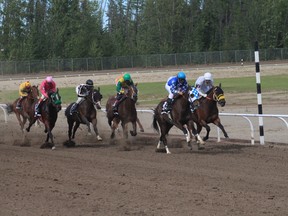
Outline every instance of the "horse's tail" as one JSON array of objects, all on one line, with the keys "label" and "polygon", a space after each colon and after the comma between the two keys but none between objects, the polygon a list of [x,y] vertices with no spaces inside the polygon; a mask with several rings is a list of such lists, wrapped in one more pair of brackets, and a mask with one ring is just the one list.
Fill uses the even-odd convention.
[{"label": "horse's tail", "polygon": [[13,111],[14,113],[13,104],[6,104],[6,109],[8,114],[11,114]]},{"label": "horse's tail", "polygon": [[156,130],[158,134],[159,132],[159,127],[158,126],[156,117],[157,113],[154,111],[156,111],[154,108],[153,113],[153,121],[152,125],[155,131]]}]

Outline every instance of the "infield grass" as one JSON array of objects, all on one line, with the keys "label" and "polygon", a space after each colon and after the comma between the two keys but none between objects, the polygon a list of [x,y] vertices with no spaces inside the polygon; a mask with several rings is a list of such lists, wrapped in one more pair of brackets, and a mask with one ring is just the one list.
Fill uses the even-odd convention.
[{"label": "infield grass", "polygon": [[[142,105],[154,105],[158,103],[161,99],[167,96],[167,93],[164,87],[165,81],[161,82],[138,83],[139,95],[139,103]],[[225,93],[243,93],[256,92],[256,77],[244,77],[242,78],[223,78],[214,80],[214,84],[217,85],[222,84],[222,88]],[[262,92],[288,91],[288,76],[282,75],[275,75],[271,76],[265,76],[261,77],[261,88]],[[62,99],[63,104],[68,104],[76,100],[77,98],[75,91],[75,87],[59,88]],[[18,96],[18,89],[8,91],[0,91],[0,103],[8,103],[14,101]],[[103,98],[102,104],[104,105],[108,97],[116,93],[115,89],[115,85],[102,85],[98,87],[100,87]],[[189,84],[193,84],[194,82],[188,80]]]}]

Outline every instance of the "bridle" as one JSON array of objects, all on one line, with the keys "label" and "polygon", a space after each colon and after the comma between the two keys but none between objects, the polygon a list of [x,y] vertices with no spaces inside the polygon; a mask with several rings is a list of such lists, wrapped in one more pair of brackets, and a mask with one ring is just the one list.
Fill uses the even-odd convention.
[{"label": "bridle", "polygon": [[206,98],[209,100],[213,100],[217,102],[219,102],[221,100],[225,100],[225,98],[224,94],[221,94],[217,95],[216,92],[217,87],[214,87],[213,89],[213,93],[212,98],[207,96]]}]

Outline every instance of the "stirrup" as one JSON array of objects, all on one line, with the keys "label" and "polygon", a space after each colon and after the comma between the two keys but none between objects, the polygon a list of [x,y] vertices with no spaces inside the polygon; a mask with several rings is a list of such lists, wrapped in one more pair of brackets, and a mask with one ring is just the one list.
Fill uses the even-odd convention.
[{"label": "stirrup", "polygon": [[113,111],[114,116],[115,115],[119,115],[118,111]]},{"label": "stirrup", "polygon": [[16,109],[19,110],[21,109],[21,106],[16,106]]}]

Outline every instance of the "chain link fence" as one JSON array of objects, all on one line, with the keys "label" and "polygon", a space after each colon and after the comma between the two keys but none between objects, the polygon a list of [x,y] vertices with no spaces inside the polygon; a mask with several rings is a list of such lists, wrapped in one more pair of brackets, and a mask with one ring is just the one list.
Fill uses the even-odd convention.
[{"label": "chain link fence", "polygon": [[[112,57],[90,58],[57,59],[41,60],[10,61],[0,61],[0,72],[1,76],[23,74],[35,74],[43,72],[47,73],[76,71],[79,72],[110,70],[114,70],[124,68],[149,68],[170,66],[212,64],[245,62],[254,62],[254,50],[238,50],[236,51],[226,51],[204,52],[179,53],[173,54],[164,54],[144,55],[132,56]],[[267,49],[263,50],[260,50],[260,61],[283,60],[288,59],[288,49]]]}]

